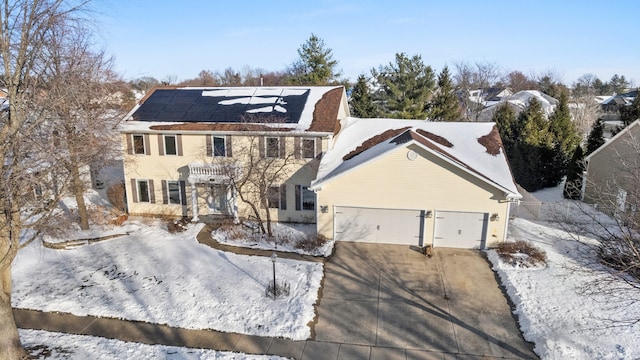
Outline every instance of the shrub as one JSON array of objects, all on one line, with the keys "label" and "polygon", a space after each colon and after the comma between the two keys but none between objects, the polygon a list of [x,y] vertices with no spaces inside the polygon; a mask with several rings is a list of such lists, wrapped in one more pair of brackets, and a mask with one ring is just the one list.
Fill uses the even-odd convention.
[{"label": "shrub", "polygon": [[187,229],[187,225],[190,221],[191,220],[187,217],[182,217],[181,219],[177,220],[169,220],[167,223],[167,229],[169,233],[179,233],[184,231]]},{"label": "shrub", "polygon": [[115,184],[109,187],[107,191],[107,197],[110,202],[114,207],[122,212],[126,211],[125,192],[125,187],[124,183],[118,183],[120,184]]},{"label": "shrub", "polygon": [[314,249],[318,248],[324,245],[327,240],[324,236],[320,235],[307,235],[306,237],[298,242],[295,247],[298,249],[302,249],[306,251],[310,251]]},{"label": "shrub", "polygon": [[547,260],[546,253],[542,250],[525,241],[520,241],[500,243],[496,249],[497,253],[503,261],[514,266],[527,267],[532,267],[545,265]]}]

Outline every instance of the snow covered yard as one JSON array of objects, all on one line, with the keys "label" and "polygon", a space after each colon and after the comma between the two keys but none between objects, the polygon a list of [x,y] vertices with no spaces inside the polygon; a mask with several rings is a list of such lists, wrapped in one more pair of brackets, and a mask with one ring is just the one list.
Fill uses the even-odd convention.
[{"label": "snow covered yard", "polygon": [[[278,356],[252,355],[212,350],[184,348],[160,345],[149,345],[89,336],[74,335],[43,331],[19,329],[21,340],[24,346],[29,349],[31,354],[37,358],[50,360],[61,359],[151,359],[183,360],[190,359],[233,360],[272,360],[285,359]],[[46,343],[46,347],[41,346]]]},{"label": "snow covered yard", "polygon": [[[546,252],[548,258],[546,266],[534,268],[514,267],[503,262],[494,250],[488,250],[488,256],[516,307],[516,313],[525,338],[535,344],[535,352],[543,359],[640,359],[640,322],[633,325],[609,322],[610,320],[625,318],[630,316],[640,320],[640,303],[631,304],[618,302],[606,295],[586,295],[582,290],[600,276],[605,276],[595,268],[590,268],[594,262],[584,258],[589,255],[584,245],[577,242],[557,224],[551,222],[516,219],[510,222],[509,236],[516,240],[528,241]],[[545,202],[553,200],[561,203],[558,195],[550,197],[551,188],[543,194]],[[571,209],[571,205],[555,203],[548,207],[560,208],[564,211]],[[621,281],[615,285],[624,288],[627,284]]]},{"label": "snow covered yard", "polygon": [[280,223],[274,222],[272,228],[274,239],[270,240],[249,228],[239,225],[224,225],[212,232],[212,237],[220,243],[235,246],[260,249],[284,251],[315,256],[322,256],[326,257],[331,255],[334,244],[333,240],[329,241],[319,238],[316,234],[316,224],[310,224]]},{"label": "snow covered yard", "polygon": [[213,249],[197,242],[195,238],[204,224],[190,225],[185,232],[172,234],[165,230],[161,222],[153,223],[130,220],[125,228],[129,235],[65,250],[48,249],[35,242],[19,252],[13,267],[13,307],[20,308],[137,320],[191,329],[211,329],[255,335],[283,337],[300,340],[310,337],[310,329],[306,324],[314,318],[314,308],[323,272],[322,264],[278,258],[276,265],[277,280],[290,283],[290,296],[276,300],[265,296],[265,289],[272,276],[272,261],[266,257],[238,255]]}]

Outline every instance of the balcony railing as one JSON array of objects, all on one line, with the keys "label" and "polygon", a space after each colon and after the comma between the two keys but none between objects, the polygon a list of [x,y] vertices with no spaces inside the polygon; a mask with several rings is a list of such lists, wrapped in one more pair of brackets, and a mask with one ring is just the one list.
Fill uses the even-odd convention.
[{"label": "balcony railing", "polygon": [[232,176],[237,179],[240,174],[240,169],[238,166],[230,164],[210,164],[192,163],[188,164],[189,172],[188,182],[193,183],[204,183],[221,184],[228,183]]}]

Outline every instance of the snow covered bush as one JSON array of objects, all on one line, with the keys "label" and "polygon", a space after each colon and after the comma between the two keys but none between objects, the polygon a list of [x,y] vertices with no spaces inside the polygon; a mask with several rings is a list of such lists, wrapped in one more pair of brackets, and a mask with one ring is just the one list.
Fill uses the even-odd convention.
[{"label": "snow covered bush", "polygon": [[521,241],[509,242],[505,242],[498,245],[496,252],[504,262],[517,267],[537,267],[546,265],[547,257],[545,251],[542,250],[525,241],[519,240]]}]

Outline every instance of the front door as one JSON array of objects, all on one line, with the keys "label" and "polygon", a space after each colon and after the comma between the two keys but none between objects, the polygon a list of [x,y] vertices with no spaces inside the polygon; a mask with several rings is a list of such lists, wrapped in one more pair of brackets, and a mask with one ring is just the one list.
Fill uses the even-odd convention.
[{"label": "front door", "polygon": [[227,187],[224,185],[211,185],[209,189],[209,193],[207,198],[207,202],[209,209],[209,214],[214,214],[227,213]]}]

